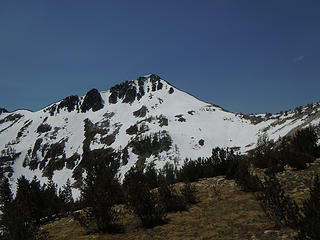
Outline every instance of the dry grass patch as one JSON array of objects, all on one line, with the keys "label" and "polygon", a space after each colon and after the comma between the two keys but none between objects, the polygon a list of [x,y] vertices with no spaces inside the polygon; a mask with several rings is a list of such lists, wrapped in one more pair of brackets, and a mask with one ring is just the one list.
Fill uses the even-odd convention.
[{"label": "dry grass patch", "polygon": [[[110,240],[121,239],[125,240],[136,239],[154,240],[203,239],[213,239],[217,240],[236,239],[259,239],[263,240],[276,239],[293,239],[294,232],[290,229],[285,229],[277,230],[273,229],[274,224],[266,218],[259,204],[255,199],[254,195],[250,193],[246,193],[240,190],[233,180],[227,180],[222,177],[217,177],[203,180],[192,184],[196,186],[198,203],[190,207],[188,211],[174,213],[170,213],[166,216],[169,223],[149,229],[142,228],[138,219],[122,206],[117,206],[121,216],[118,222],[124,226],[124,233],[118,234],[87,234],[87,231],[71,218],[65,218],[43,226],[43,231],[49,231],[49,239],[54,240],[63,239],[68,240],[93,239]],[[176,187],[179,188],[184,184],[178,183]]]}]

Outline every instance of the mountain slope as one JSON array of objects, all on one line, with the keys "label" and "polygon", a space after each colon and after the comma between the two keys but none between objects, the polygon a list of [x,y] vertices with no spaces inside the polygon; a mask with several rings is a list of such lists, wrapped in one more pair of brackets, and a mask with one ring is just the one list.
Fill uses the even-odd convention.
[{"label": "mountain slope", "polygon": [[99,92],[95,89],[90,90],[84,97],[70,96],[39,111],[35,112],[20,110],[10,113],[3,111],[0,117],[0,147],[1,155],[0,159],[1,171],[10,176],[13,182],[22,174],[31,179],[36,174],[44,183],[50,176],[61,187],[69,177],[77,187],[85,173],[84,169],[90,160],[89,156],[102,156],[109,151],[116,151],[120,164],[119,173],[122,177],[135,164],[142,166],[153,163],[157,168],[161,168],[167,163],[172,164],[177,167],[181,166],[186,158],[195,159],[199,157],[207,157],[211,155],[212,148],[217,146],[232,148],[241,152],[245,152],[255,147],[258,137],[266,132],[271,139],[277,139],[293,131],[297,128],[311,124],[318,124],[320,120],[319,111],[320,107],[319,103],[310,105],[304,108],[298,108],[294,111],[278,114],[241,115],[229,112],[217,106],[202,101],[174,87],[156,75],[152,74],[119,84],[106,91]]}]

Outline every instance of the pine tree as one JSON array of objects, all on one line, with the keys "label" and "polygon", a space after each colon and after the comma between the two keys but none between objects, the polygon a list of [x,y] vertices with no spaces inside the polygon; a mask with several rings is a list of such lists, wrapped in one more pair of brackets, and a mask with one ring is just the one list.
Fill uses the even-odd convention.
[{"label": "pine tree", "polygon": [[4,178],[4,179],[0,186],[0,211],[4,212],[3,211],[6,207],[7,206],[11,203],[13,199],[13,195],[11,191],[9,182],[8,178]]},{"label": "pine tree", "polygon": [[298,206],[295,201],[285,194],[278,180],[275,175],[268,178],[270,179],[265,179],[265,183],[262,187],[262,194],[261,205],[267,217],[273,221],[276,225],[278,227],[284,226],[288,226],[292,228],[297,228],[298,224],[299,214],[299,210]]},{"label": "pine tree", "polygon": [[2,213],[2,217],[0,214],[0,239],[5,237],[6,234],[7,236],[7,217],[8,213],[7,212],[13,200],[13,195],[11,191],[9,182],[8,178],[4,178],[4,179],[0,186],[0,210]]},{"label": "pine tree", "polygon": [[299,222],[299,233],[297,239],[298,240],[319,240],[320,238],[320,180],[318,174],[314,179],[313,183],[310,189],[310,197],[306,200],[304,201],[302,211],[303,214]]},{"label": "pine tree", "polygon": [[23,239],[27,240],[31,240],[35,239],[35,235],[37,231],[37,225],[34,219],[34,212],[31,204],[30,182],[23,176],[18,179],[17,184],[17,189],[16,198],[9,203],[3,210],[2,222],[5,230],[4,233],[4,239],[17,240]]},{"label": "pine tree", "polygon": [[146,181],[146,179],[142,171],[135,168],[131,168],[127,173],[125,177],[123,185],[124,185],[126,191],[127,203],[132,210],[140,219],[144,227],[152,227],[164,223],[164,219],[166,215],[166,210],[164,204],[160,202],[156,192],[152,191],[151,190],[149,185]]},{"label": "pine tree", "polygon": [[59,192],[59,198],[62,203],[64,212],[68,212],[72,210],[74,202],[72,195],[72,189],[70,179],[67,179],[66,183]]},{"label": "pine tree", "polygon": [[177,191],[172,187],[174,186],[169,186],[167,182],[165,182],[165,181],[161,183],[159,188],[158,191],[160,196],[160,200],[165,206],[167,211],[169,212],[182,211],[187,209],[186,203],[184,198],[183,197],[178,195]]},{"label": "pine tree", "polygon": [[[115,204],[120,202],[122,198],[122,194],[121,187],[115,174],[116,173],[114,169],[108,165],[108,161],[100,160],[94,163],[89,170],[85,179],[85,183],[83,188],[81,192],[81,196],[84,202],[89,208],[89,215],[95,220],[98,230],[104,232],[114,232],[120,230],[119,225],[116,224],[118,217],[113,207]],[[113,156],[108,156],[111,158]],[[111,161],[113,159],[108,159]]]}]

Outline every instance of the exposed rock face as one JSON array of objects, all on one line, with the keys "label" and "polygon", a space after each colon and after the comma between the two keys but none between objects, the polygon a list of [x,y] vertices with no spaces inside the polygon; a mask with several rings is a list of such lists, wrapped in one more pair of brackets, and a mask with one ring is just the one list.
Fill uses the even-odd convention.
[{"label": "exposed rock face", "polygon": [[8,113],[8,111],[4,108],[0,108],[0,114],[4,113]]},{"label": "exposed rock face", "polygon": [[122,100],[123,103],[131,103],[137,100],[135,99],[140,100],[145,94],[144,86],[147,80],[149,79],[152,84],[152,90],[153,92],[158,90],[162,90],[163,84],[160,77],[154,74],[151,74],[149,78],[144,77],[140,77],[137,79],[138,83],[138,86],[136,86],[135,81],[127,81],[123,83],[115,85],[115,86],[110,89],[111,94],[109,98],[109,102],[112,104],[117,104],[118,100]]},{"label": "exposed rock face", "polygon": [[75,95],[73,96],[69,96],[62,100],[58,106],[58,110],[59,109],[67,108],[68,112],[70,112],[74,110],[79,108],[78,103],[79,105],[79,97]]},{"label": "exposed rock face", "polygon": [[148,109],[147,107],[143,105],[141,108],[136,111],[133,112],[133,115],[136,117],[145,117],[148,110]]},{"label": "exposed rock face", "polygon": [[169,93],[169,94],[173,94],[174,93],[174,89],[171,87],[170,86]]},{"label": "exposed rock face", "polygon": [[[121,98],[123,103],[131,103],[136,99],[137,95],[137,90],[135,84],[134,86],[134,81],[126,81],[126,82],[119,84],[116,85],[110,89],[111,94],[109,98],[109,102],[112,104],[116,104]],[[139,92],[141,96],[142,93]]]},{"label": "exposed rock face", "polygon": [[81,106],[81,112],[83,112],[83,113],[91,109],[95,112],[103,108],[103,101],[101,96],[98,90],[96,89],[92,89],[87,93]]}]

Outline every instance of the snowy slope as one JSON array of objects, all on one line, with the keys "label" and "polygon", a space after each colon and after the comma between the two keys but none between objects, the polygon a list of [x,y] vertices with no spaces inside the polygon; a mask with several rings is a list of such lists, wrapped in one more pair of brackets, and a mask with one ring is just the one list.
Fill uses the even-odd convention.
[{"label": "snowy slope", "polygon": [[[229,112],[217,106],[201,101],[185,92],[179,90],[157,76],[152,74],[119,84],[107,91],[100,92],[92,90],[82,97],[70,96],[37,112],[32,112],[25,110],[19,110],[12,113],[3,112],[0,116],[0,131],[1,169],[5,169],[6,175],[10,176],[13,183],[22,174],[31,179],[35,174],[44,183],[50,176],[61,187],[68,178],[74,182],[86,174],[79,172],[85,161],[86,151],[110,148],[114,151],[119,153],[120,159],[119,175],[123,176],[139,159],[145,164],[155,163],[156,167],[161,168],[167,163],[181,166],[186,158],[195,159],[199,157],[207,157],[211,155],[212,148],[217,146],[232,148],[243,153],[255,147],[258,137],[265,132],[270,138],[275,140],[291,132],[296,128],[319,123],[319,104],[314,104],[296,111],[274,115],[268,115],[263,114],[246,116]],[[152,154],[143,154],[136,149],[146,137],[157,138],[159,143],[153,146],[156,152]]]}]

